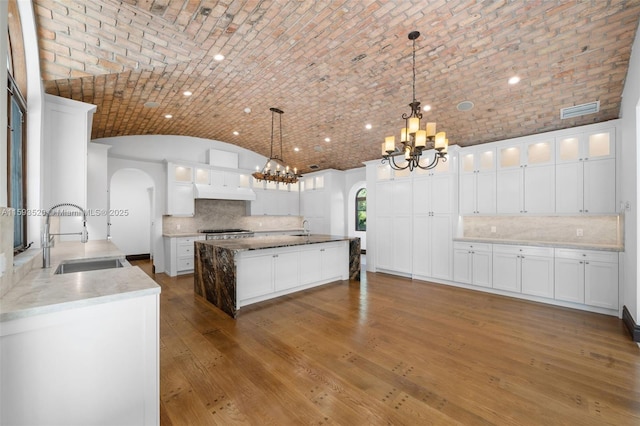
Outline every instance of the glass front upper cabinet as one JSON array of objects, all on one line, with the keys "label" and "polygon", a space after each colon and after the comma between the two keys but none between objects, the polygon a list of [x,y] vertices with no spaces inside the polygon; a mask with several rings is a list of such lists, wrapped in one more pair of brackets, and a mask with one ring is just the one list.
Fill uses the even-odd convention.
[{"label": "glass front upper cabinet", "polygon": [[615,129],[606,129],[604,130],[578,134],[562,137],[558,137],[556,142],[557,156],[557,162],[561,163],[603,159],[615,157]]}]

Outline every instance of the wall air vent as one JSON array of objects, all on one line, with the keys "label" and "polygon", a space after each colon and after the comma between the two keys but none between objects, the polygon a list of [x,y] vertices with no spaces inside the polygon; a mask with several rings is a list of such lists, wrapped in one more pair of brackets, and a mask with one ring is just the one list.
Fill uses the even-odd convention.
[{"label": "wall air vent", "polygon": [[583,104],[570,107],[562,108],[560,111],[560,118],[565,119],[572,118],[580,116],[599,112],[599,101],[592,102]]},{"label": "wall air vent", "polygon": [[319,168],[319,166],[315,164],[313,164],[309,166],[310,169],[315,170]]}]

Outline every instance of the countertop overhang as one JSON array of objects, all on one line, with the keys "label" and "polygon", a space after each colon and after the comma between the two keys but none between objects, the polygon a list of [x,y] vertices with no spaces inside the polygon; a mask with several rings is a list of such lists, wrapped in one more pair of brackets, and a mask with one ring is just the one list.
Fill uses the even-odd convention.
[{"label": "countertop overhang", "polygon": [[531,246],[545,247],[590,250],[620,252],[624,252],[624,247],[620,245],[590,244],[589,243],[583,244],[579,243],[559,242],[525,240],[499,239],[483,238],[471,237],[457,237],[452,240],[458,242],[472,242],[496,244]]},{"label": "countertop overhang", "polygon": [[0,322],[103,303],[152,294],[160,294],[160,288],[144,271],[134,266],[55,275],[55,270],[63,260],[123,258],[126,256],[112,242],[104,240],[84,242],[67,242],[57,243],[51,250],[51,267],[34,269],[8,291],[0,300]]},{"label": "countertop overhang", "polygon": [[229,250],[236,251],[259,250],[264,249],[290,247],[304,245],[343,241],[348,241],[352,239],[351,237],[326,235],[322,234],[311,234],[308,236],[294,236],[290,235],[268,236],[261,236],[250,238],[245,238],[222,240],[202,240],[195,242],[199,244],[205,244]]}]

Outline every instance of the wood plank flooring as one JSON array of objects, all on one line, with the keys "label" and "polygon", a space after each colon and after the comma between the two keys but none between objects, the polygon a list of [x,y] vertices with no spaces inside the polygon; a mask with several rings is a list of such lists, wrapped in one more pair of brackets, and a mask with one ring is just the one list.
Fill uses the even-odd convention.
[{"label": "wood plank flooring", "polygon": [[[161,285],[160,366],[161,425],[434,425],[451,424],[480,425],[640,425],[640,348],[631,340],[621,320],[613,317],[551,306],[381,274],[363,273],[363,282],[341,282],[242,308],[236,321],[193,294],[193,275],[172,278],[160,273],[153,277]],[[149,262],[131,262],[150,272]]]}]

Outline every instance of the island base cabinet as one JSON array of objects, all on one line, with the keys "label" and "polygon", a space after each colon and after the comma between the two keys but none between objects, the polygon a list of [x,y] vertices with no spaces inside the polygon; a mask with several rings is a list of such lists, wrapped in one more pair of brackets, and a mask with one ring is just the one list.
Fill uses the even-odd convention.
[{"label": "island base cabinet", "polygon": [[246,251],[238,253],[235,257],[237,286],[237,308],[297,291],[334,281],[349,279],[349,241],[304,245],[292,247]]},{"label": "island base cabinet", "polygon": [[2,322],[0,329],[0,380],[2,387],[0,394],[0,425],[159,425],[159,296],[155,294]]}]

